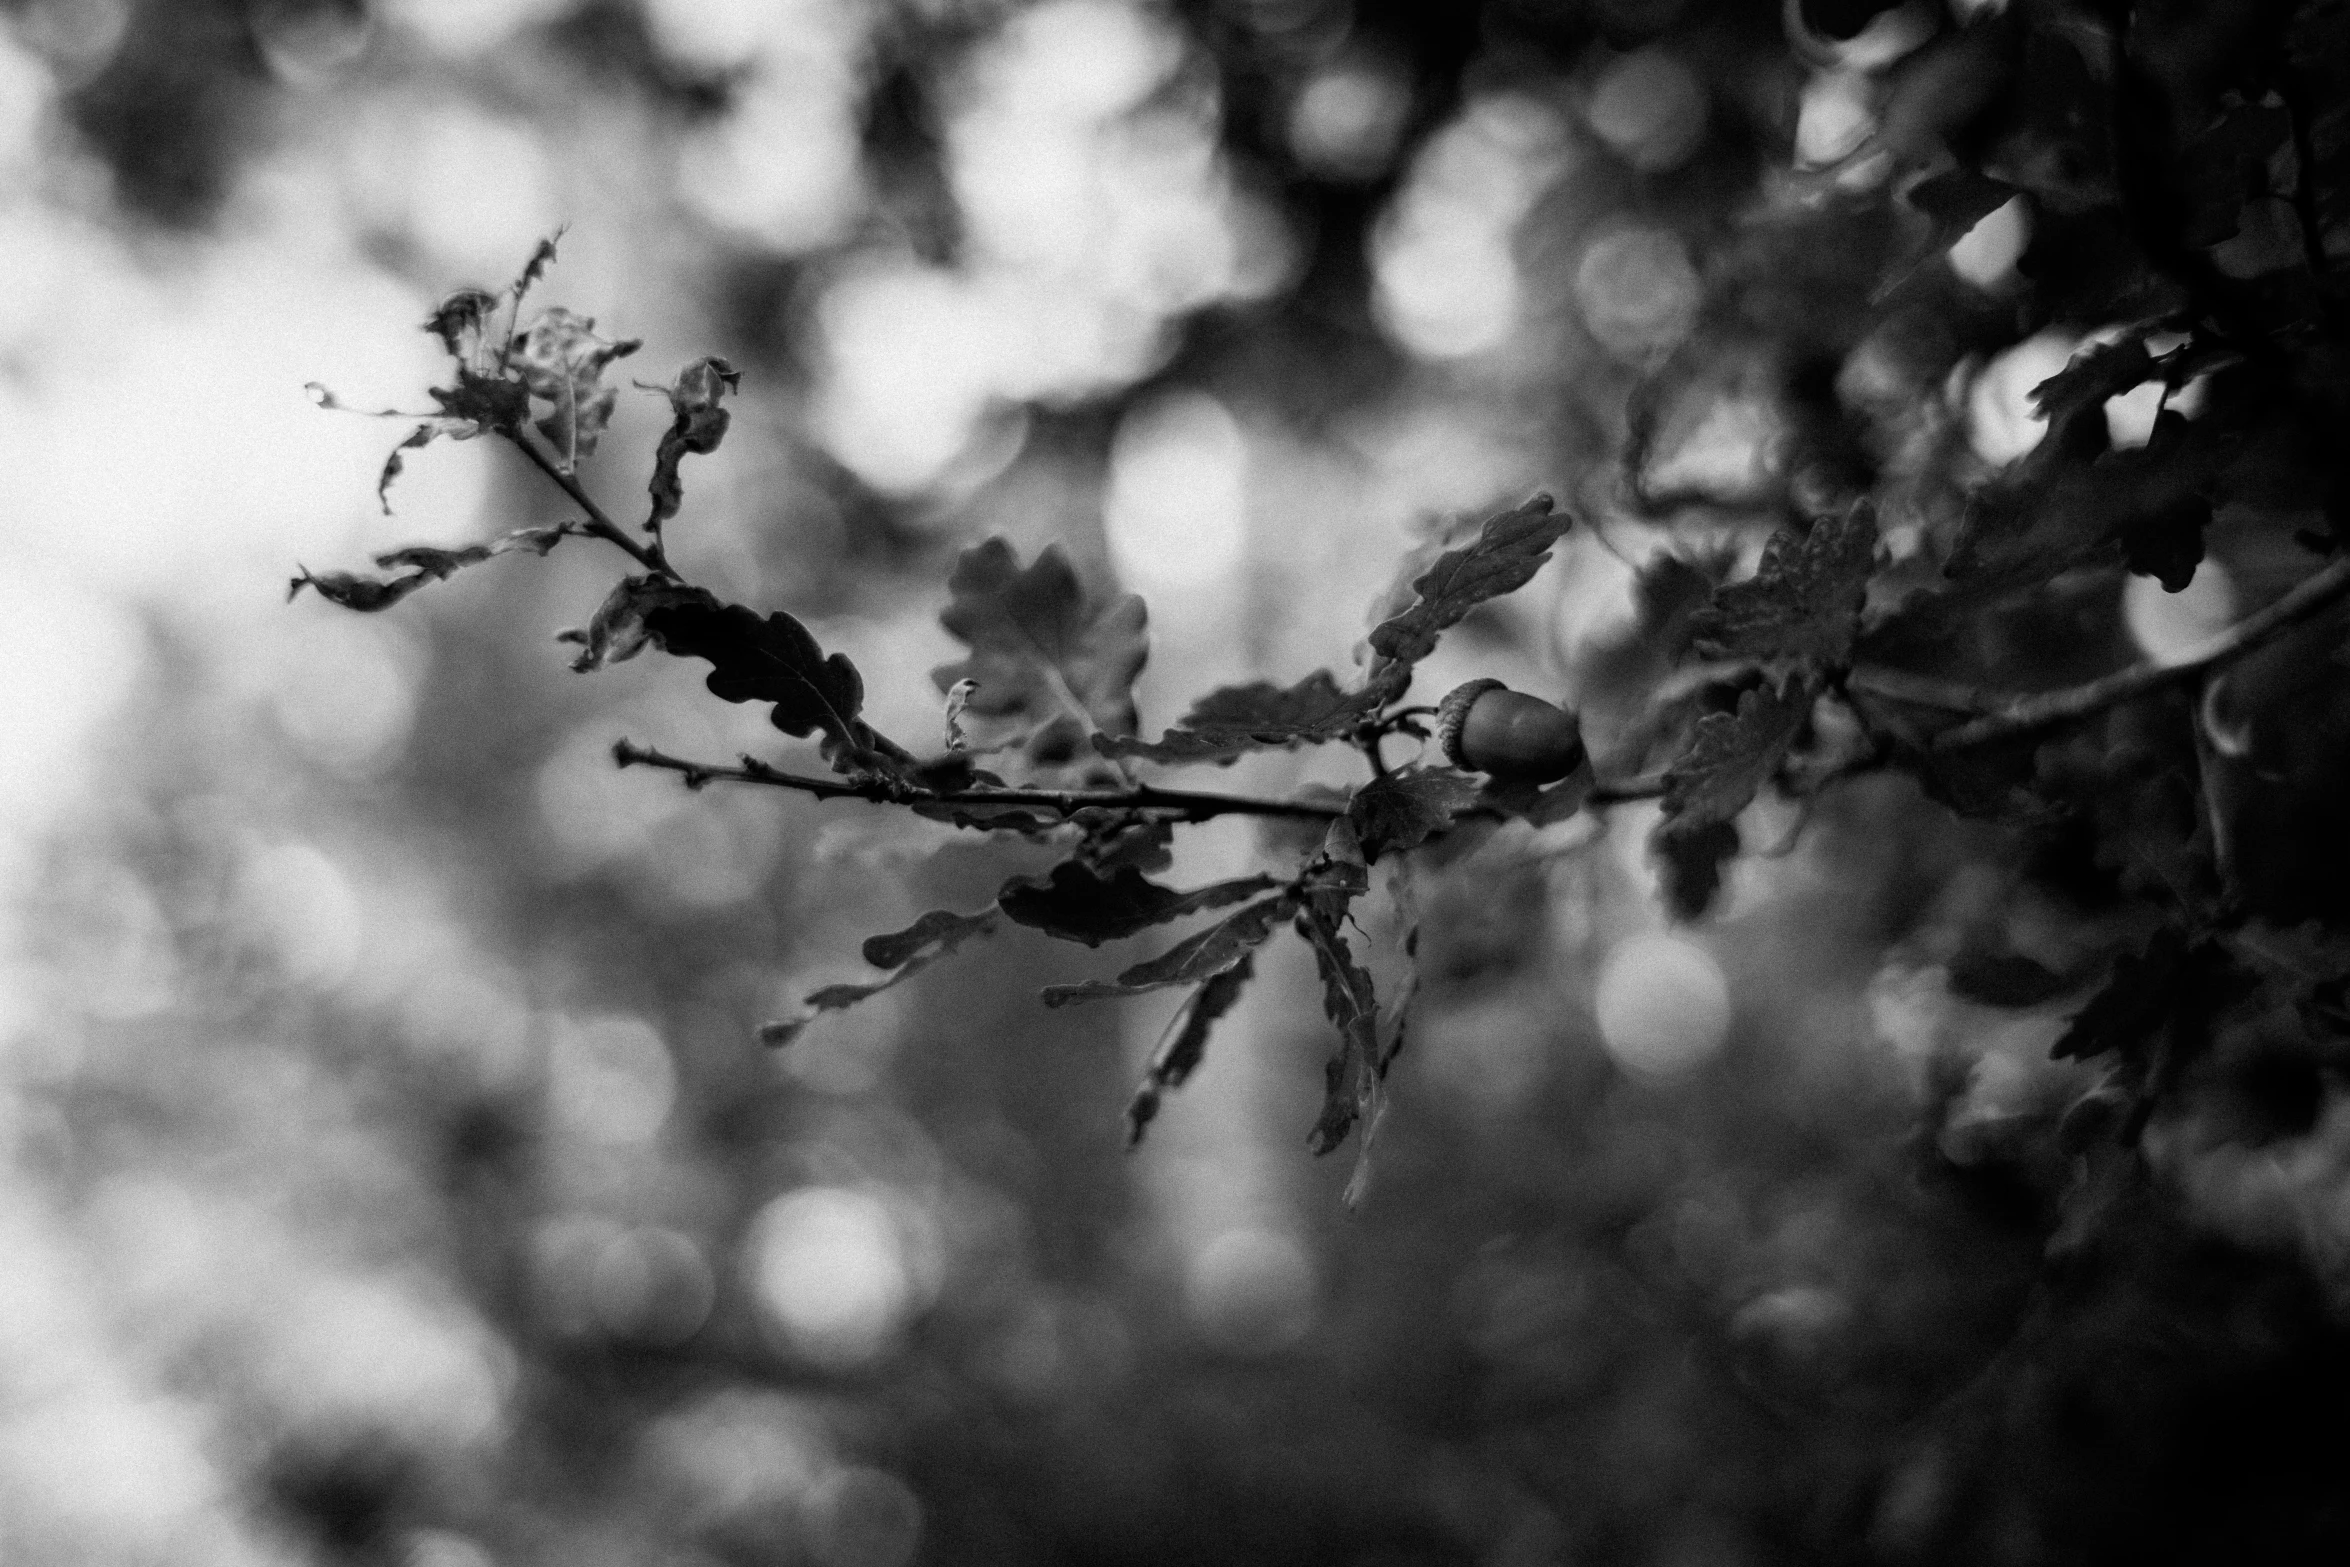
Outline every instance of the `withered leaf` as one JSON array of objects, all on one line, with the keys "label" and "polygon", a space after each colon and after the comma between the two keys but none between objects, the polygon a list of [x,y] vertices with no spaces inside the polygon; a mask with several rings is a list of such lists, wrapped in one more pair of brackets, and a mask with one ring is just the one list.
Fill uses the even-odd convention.
[{"label": "withered leaf", "polygon": [[464,422],[474,428],[469,432],[451,431],[452,435],[487,432],[512,433],[520,431],[528,413],[530,391],[519,380],[481,374],[460,366],[454,387],[435,387],[427,390],[447,419]]},{"label": "withered leaf", "polygon": [[715,452],[730,424],[731,412],[722,406],[723,396],[739,387],[740,375],[724,357],[706,356],[687,365],[665,391],[673,411],[672,423],[659,442],[654,471],[648,485],[651,504],[646,526],[654,532],[682,506],[681,466],[684,455]]},{"label": "withered leaf", "polygon": [[648,616],[661,609],[683,605],[698,606],[715,603],[705,591],[647,575],[631,575],[614,585],[584,628],[559,632],[557,640],[577,644],[582,648],[570,666],[575,672],[588,673],[632,658],[660,636],[648,622]]},{"label": "withered leaf", "polygon": [[514,339],[509,361],[533,397],[550,405],[550,411],[536,421],[536,428],[568,467],[594,452],[617,404],[617,389],[602,385],[603,373],[615,361],[636,351],[642,345],[637,339],[609,340],[595,333],[593,320],[556,306],[543,312]]},{"label": "withered leaf", "polygon": [[288,592],[289,602],[306,585],[329,601],[347,609],[371,613],[388,609],[434,578],[431,573],[420,571],[388,579],[339,572],[313,573],[302,567],[300,573],[290,581]]},{"label": "withered leaf", "polygon": [[436,422],[426,422],[418,425],[388,454],[380,472],[377,487],[379,505],[384,515],[391,515],[388,494],[390,487],[405,470],[405,451],[422,448],[444,431],[445,426]]}]

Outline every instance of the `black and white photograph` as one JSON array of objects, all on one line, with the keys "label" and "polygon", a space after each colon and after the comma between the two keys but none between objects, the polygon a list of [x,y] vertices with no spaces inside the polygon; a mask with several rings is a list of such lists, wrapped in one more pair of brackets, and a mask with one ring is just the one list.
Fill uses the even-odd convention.
[{"label": "black and white photograph", "polygon": [[2342,0],[0,0],[0,1567],[2307,1567],[2350,1560],[2350,4]]}]

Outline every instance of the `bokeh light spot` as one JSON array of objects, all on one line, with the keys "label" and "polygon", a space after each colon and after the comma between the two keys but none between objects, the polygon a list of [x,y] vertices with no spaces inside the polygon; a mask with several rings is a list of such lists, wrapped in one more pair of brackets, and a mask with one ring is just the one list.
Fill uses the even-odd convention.
[{"label": "bokeh light spot", "polygon": [[2028,200],[2019,193],[1983,217],[1948,248],[1947,257],[1954,272],[1971,286],[1988,291],[1999,289],[2015,277],[2017,264],[2031,238],[2031,214]]},{"label": "bokeh light spot", "polygon": [[2221,562],[2207,556],[2196,568],[2190,582],[2177,593],[2167,591],[2156,578],[2132,574],[2123,589],[2123,619],[2132,638],[2148,661],[2167,667],[2192,660],[2212,638],[2236,622],[2240,603],[2233,576]]},{"label": "bokeh light spot", "polygon": [[2082,342],[2078,334],[2059,328],[2049,328],[2013,346],[1992,359],[1975,378],[1968,391],[1969,438],[1975,452],[1987,462],[2005,466],[2031,451],[2045,434],[2048,422],[2033,400],[2034,389],[2064,369]]},{"label": "bokeh light spot", "polygon": [[1313,1260],[1300,1242],[1287,1234],[1250,1227],[1227,1230],[1211,1239],[1190,1259],[1184,1283],[1186,1308],[1201,1335],[1220,1348],[1243,1354],[1269,1354],[1297,1343],[1312,1327],[1316,1313],[1317,1280]]},{"label": "bokeh light spot", "polygon": [[1196,587],[1221,580],[1241,562],[1246,546],[1246,449],[1238,424],[1220,402],[1199,392],[1178,391],[1140,403],[1123,417],[1113,440],[1106,522],[1112,554],[1123,575],[1143,589]]},{"label": "bokeh light spot", "polygon": [[660,1034],[641,1017],[605,1016],[582,1020],[563,1019],[554,1029],[548,1061],[550,1102],[559,1121],[577,1133],[607,1144],[641,1142],[656,1133],[669,1113],[676,1091],[675,1064]]},{"label": "bokeh light spot", "polygon": [[344,872],[321,849],[306,843],[290,843],[260,852],[247,863],[239,877],[233,902],[238,924],[279,961],[290,981],[331,989],[350,974],[359,956],[362,933],[362,908]]},{"label": "bokeh light spot", "polygon": [[1708,108],[1704,88],[1688,65],[1663,50],[1644,49],[1610,63],[1594,83],[1585,113],[1594,134],[1621,158],[1642,172],[1661,173],[1684,164],[1700,145],[1706,132]]},{"label": "bokeh light spot", "polygon": [[772,1200],[755,1218],[744,1246],[752,1289],[785,1347],[799,1356],[829,1367],[846,1368],[869,1362],[887,1351],[916,1305],[916,1281],[905,1234],[886,1203],[860,1190],[818,1187],[794,1191]]},{"label": "bokeh light spot", "polygon": [[1671,1074],[1714,1055],[1726,1041],[1731,1017],[1727,981],[1719,964],[1706,950],[1685,939],[1667,933],[1648,933],[1630,937],[1611,950],[1599,977],[1594,1004],[1602,1041],[1612,1059],[1640,1074]]},{"label": "bokeh light spot", "polygon": [[1588,247],[1577,265],[1573,286],[1575,298],[1592,337],[1617,357],[1635,362],[1660,356],[1678,344],[1694,324],[1700,293],[1699,278],[1680,239],[1667,229],[1633,226],[1604,235]]},{"label": "bokeh light spot", "polygon": [[911,1489],[893,1475],[877,1469],[859,1466],[842,1469],[823,1482],[810,1499],[811,1546],[820,1567],[905,1567],[913,1560],[920,1538],[923,1508]]}]

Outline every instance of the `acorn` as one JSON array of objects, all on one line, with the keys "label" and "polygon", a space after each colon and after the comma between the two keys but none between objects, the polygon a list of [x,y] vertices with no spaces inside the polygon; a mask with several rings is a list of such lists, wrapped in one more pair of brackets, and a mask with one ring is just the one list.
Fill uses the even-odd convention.
[{"label": "acorn", "polygon": [[1545,701],[1511,690],[1495,679],[1478,679],[1457,687],[1444,698],[1438,709],[1437,738],[1443,755],[1456,766],[1518,783],[1546,783],[1569,775],[1583,762],[1584,750],[1575,716]]}]

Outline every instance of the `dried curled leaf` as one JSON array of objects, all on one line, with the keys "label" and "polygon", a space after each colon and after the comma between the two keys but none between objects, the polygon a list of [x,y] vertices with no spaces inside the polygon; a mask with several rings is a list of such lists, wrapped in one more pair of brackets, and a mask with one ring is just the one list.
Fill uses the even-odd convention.
[{"label": "dried curled leaf", "polygon": [[1330,741],[1345,737],[1376,714],[1387,698],[1378,690],[1342,691],[1329,671],[1319,669],[1287,689],[1263,682],[1220,688],[1199,699],[1178,725],[1153,742],[1129,735],[1099,735],[1095,747],[1111,757],[1136,757],[1168,764],[1203,763],[1227,764],[1248,752]]},{"label": "dried curled leaf", "polygon": [[1263,875],[1234,879],[1181,893],[1153,882],[1131,865],[1120,865],[1103,874],[1081,859],[1072,859],[1055,866],[1046,877],[1018,877],[1004,884],[997,903],[1007,918],[1061,939],[1096,946],[1196,912],[1235,903],[1271,888],[1275,882]]},{"label": "dried curled leaf", "polygon": [[551,406],[534,424],[567,468],[595,451],[617,405],[618,390],[602,384],[603,375],[612,363],[635,352],[642,345],[638,339],[609,340],[594,332],[594,320],[556,306],[543,312],[514,339],[508,360],[533,397]]},{"label": "dried curled leaf", "polygon": [[1481,780],[1451,768],[1414,767],[1383,775],[1357,790],[1349,801],[1347,814],[1366,862],[1376,863],[1381,854],[1410,850],[1450,827],[1458,816],[1483,804],[1486,788]]},{"label": "dried curled leaf", "polygon": [[647,575],[634,575],[617,582],[594,613],[587,627],[559,632],[556,640],[580,645],[581,650],[570,666],[576,672],[591,672],[635,657],[649,643],[664,645],[648,622],[648,616],[661,608],[714,602],[705,591]]},{"label": "dried curled leaf", "polygon": [[1309,1150],[1319,1157],[1336,1149],[1359,1119],[1376,1118],[1384,1073],[1378,1039],[1378,1008],[1371,974],[1355,961],[1339,924],[1340,914],[1325,900],[1311,900],[1300,915],[1300,927],[1314,953],[1323,988],[1325,1013],[1339,1031],[1339,1046],[1325,1067],[1325,1094],[1321,1112],[1309,1137]]},{"label": "dried curled leaf", "polygon": [[290,581],[288,595],[289,602],[307,585],[322,597],[346,609],[371,613],[388,609],[434,578],[431,573],[420,571],[389,579],[337,572],[315,574],[299,567],[299,574]]},{"label": "dried curled leaf", "polygon": [[460,440],[488,432],[513,434],[520,431],[528,415],[530,394],[519,380],[480,374],[460,366],[455,386],[428,388],[428,393],[439,406],[445,419],[458,423],[446,432]]},{"label": "dried curled leaf", "polygon": [[1231,1009],[1254,972],[1253,951],[1204,982],[1175,1014],[1148,1064],[1126,1111],[1129,1147],[1139,1144],[1149,1123],[1156,1117],[1164,1091],[1181,1086],[1198,1067],[1213,1025]]},{"label": "dried curled leaf", "polygon": [[[432,421],[419,424],[388,454],[380,471],[376,491],[382,514],[391,516],[388,494],[390,487],[405,470],[405,451],[422,448],[447,430],[445,422]],[[324,403],[320,406],[338,406],[331,403]]]},{"label": "dried curled leaf", "polygon": [[1709,657],[1771,661],[1803,661],[1830,668],[1848,663],[1875,556],[1877,529],[1874,505],[1862,499],[1839,516],[1819,518],[1801,537],[1783,528],[1769,539],[1755,577],[1717,589],[1710,604],[1692,619],[1695,646]]},{"label": "dried curled leaf", "polygon": [[1572,526],[1571,514],[1556,512],[1549,494],[1538,494],[1520,506],[1488,520],[1473,543],[1444,553],[1413,585],[1417,598],[1409,608],[1375,626],[1368,641],[1377,657],[1367,684],[1393,698],[1409,684],[1411,666],[1434,650],[1440,634],[1479,605],[1523,586],[1549,559],[1550,547]]},{"label": "dried curled leaf", "polygon": [[1296,899],[1284,894],[1253,903],[1173,947],[1160,956],[1128,968],[1113,981],[1092,981],[1046,988],[1041,995],[1046,1006],[1056,1007],[1074,1002],[1133,995],[1171,986],[1202,983],[1243,960],[1299,908]]},{"label": "dried curled leaf", "polygon": [[967,658],[933,671],[933,679],[943,691],[965,680],[977,681],[967,711],[983,717],[1041,722],[1073,710],[1102,735],[1127,735],[1137,723],[1131,685],[1147,658],[1146,609],[1138,595],[1101,596],[1088,592],[1058,545],[1047,547],[1024,569],[1009,544],[997,537],[965,551],[949,579],[950,602],[940,616],[942,626],[972,649]]},{"label": "dried curled leaf", "polygon": [[762,1042],[777,1048],[788,1044],[822,1014],[846,1009],[905,980],[948,955],[968,939],[993,931],[997,922],[996,910],[988,909],[971,915],[945,910],[928,912],[907,929],[870,938],[863,945],[862,956],[872,966],[893,970],[884,979],[868,983],[832,985],[805,996],[803,1012],[795,1017],[769,1022],[758,1031]]},{"label": "dried curled leaf", "polygon": [[947,689],[944,716],[944,742],[949,751],[959,752],[971,749],[970,741],[960,722],[977,687],[976,681],[966,679],[957,681]]},{"label": "dried curled leaf", "polygon": [[499,296],[482,289],[470,287],[458,290],[445,298],[423,324],[423,330],[439,339],[448,353],[461,359],[468,358],[478,349],[487,324],[501,302]]},{"label": "dried curled leaf", "polygon": [[687,365],[665,391],[674,417],[657,448],[655,469],[647,487],[652,501],[646,527],[655,531],[682,506],[681,466],[684,455],[715,452],[731,422],[731,413],[721,405],[724,395],[739,388],[740,375],[724,357],[706,356]]}]

